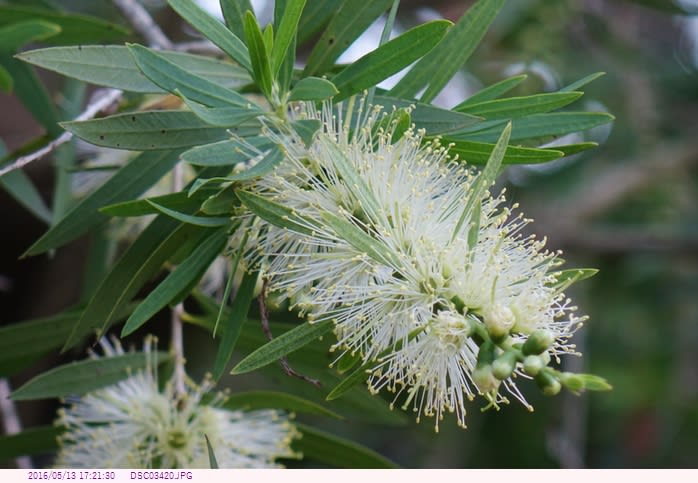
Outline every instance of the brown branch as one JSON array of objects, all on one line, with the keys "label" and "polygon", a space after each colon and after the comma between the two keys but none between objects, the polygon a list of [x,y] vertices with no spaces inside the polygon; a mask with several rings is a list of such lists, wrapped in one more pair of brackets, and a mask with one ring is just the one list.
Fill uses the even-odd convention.
[{"label": "brown branch", "polygon": [[[273,336],[269,324],[269,316],[265,301],[268,283],[267,279],[263,279],[262,290],[258,297],[261,322],[262,329],[269,341],[273,340]],[[314,385],[317,387],[321,387],[322,385],[320,381],[301,374],[297,372],[290,366],[286,357],[280,357],[279,363],[287,375],[301,379]]]},{"label": "brown branch", "polygon": [[138,33],[145,39],[150,46],[162,49],[172,49],[172,43],[155,22],[144,7],[136,0],[113,0],[114,5],[118,8],[124,16]]}]

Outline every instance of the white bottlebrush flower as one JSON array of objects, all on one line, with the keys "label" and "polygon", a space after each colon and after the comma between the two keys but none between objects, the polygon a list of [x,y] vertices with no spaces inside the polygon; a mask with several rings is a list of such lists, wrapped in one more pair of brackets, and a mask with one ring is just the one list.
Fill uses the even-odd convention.
[{"label": "white bottlebrush flower", "polygon": [[[267,226],[255,233],[256,256],[263,261],[271,289],[282,292],[298,308],[308,312],[311,320],[334,320],[339,350],[359,355],[371,370],[369,385],[373,391],[385,387],[400,394],[404,389],[416,412],[441,418],[444,412],[456,412],[460,426],[465,424],[464,401],[482,393],[492,404],[507,400],[498,392],[501,386],[523,401],[511,378],[522,372],[518,363],[500,385],[489,367],[477,368],[481,345],[490,338],[499,341],[493,357],[500,356],[506,345],[522,344],[533,331],[544,329],[555,339],[548,352],[554,355],[573,351],[567,341],[581,321],[567,299],[554,285],[553,270],[560,264],[556,255],[544,250],[544,242],[519,234],[529,220],[511,214],[516,207],[506,207],[503,193],[494,198],[485,190],[477,190],[479,173],[448,158],[446,149],[435,141],[424,143],[423,134],[410,129],[396,134],[397,124],[379,116],[380,109],[355,110],[353,118],[326,104],[320,112],[311,105],[301,104],[298,117],[319,121],[321,126],[308,146],[296,133],[270,134],[288,156],[274,172],[251,184],[248,189],[289,210],[298,229]],[[473,207],[460,224],[465,206]]]},{"label": "white bottlebrush flower", "polygon": [[[59,467],[84,468],[209,468],[209,459],[205,436],[209,439],[220,468],[262,468],[277,467],[276,458],[291,458],[296,456],[290,448],[290,441],[299,434],[284,415],[272,410],[262,410],[247,412],[226,410],[215,406],[223,401],[223,395],[217,395],[211,403],[203,404],[202,398],[212,386],[207,380],[200,386],[191,385],[184,396],[176,395],[171,382],[159,390],[155,358],[149,341],[143,345],[145,353],[151,355],[146,368],[113,385],[88,393],[60,411],[56,424],[64,427],[65,431],[60,438],[61,447],[55,465]],[[103,340],[102,345],[106,357],[123,353],[121,346],[117,344],[113,347]]]}]

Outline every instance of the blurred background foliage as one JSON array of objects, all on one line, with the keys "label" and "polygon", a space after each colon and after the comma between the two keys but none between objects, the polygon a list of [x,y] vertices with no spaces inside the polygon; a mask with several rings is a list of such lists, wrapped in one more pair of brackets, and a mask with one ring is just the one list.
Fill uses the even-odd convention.
[{"label": "blurred background foliage", "polygon": [[[534,218],[533,232],[548,237],[550,249],[562,249],[570,266],[597,267],[600,274],[575,286],[570,296],[590,319],[577,336],[577,347],[586,357],[565,360],[569,368],[602,375],[614,385],[614,391],[548,399],[522,385],[536,411],[530,414],[519,404],[484,413],[473,403],[466,432],[444,423],[436,435],[431,422],[390,426],[298,416],[299,420],[361,442],[407,467],[695,467],[698,448],[698,143],[698,21],[698,2],[661,0],[510,0],[470,61],[439,101],[452,106],[481,87],[523,72],[529,76],[514,92],[521,95],[554,90],[598,70],[607,74],[586,87],[585,101],[590,109],[610,111],[616,122],[584,133],[585,140],[598,141],[600,148],[539,167],[509,166],[502,183],[527,216]],[[54,256],[18,260],[19,255],[44,232],[44,226],[5,193],[0,192],[3,222],[0,226],[0,321],[4,323],[52,314],[75,303],[81,296],[87,241],[83,239],[57,251]],[[1,94],[0,136],[11,151],[43,131],[15,96]],[[405,28],[437,14],[455,21],[472,1],[402,1],[399,21]],[[125,24],[111,3],[82,0],[32,0],[21,4],[54,5]],[[41,77],[66,120],[83,91],[72,82],[41,72]],[[26,170],[49,205],[63,182],[54,176],[52,162],[61,163],[61,152],[53,159],[34,163]],[[206,348],[208,334],[190,327],[186,349],[193,378],[198,367],[211,367]],[[193,32],[157,0],[144,1],[171,38],[185,37]],[[38,401],[19,405],[21,420],[25,427],[51,423],[56,404]],[[284,375],[278,370],[262,381],[258,375],[223,380],[234,387],[274,387]],[[13,388],[56,362],[49,359],[10,379]],[[311,460],[290,465],[313,465]]]}]

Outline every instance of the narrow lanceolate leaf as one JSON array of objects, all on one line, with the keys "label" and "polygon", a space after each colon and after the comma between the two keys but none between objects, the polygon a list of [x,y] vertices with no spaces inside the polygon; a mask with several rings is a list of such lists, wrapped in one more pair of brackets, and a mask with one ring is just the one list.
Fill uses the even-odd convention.
[{"label": "narrow lanceolate leaf", "polygon": [[294,86],[289,95],[289,101],[297,101],[301,100],[316,101],[321,101],[332,97],[338,93],[338,91],[334,84],[328,80],[316,77],[307,77],[302,79]]},{"label": "narrow lanceolate leaf", "polygon": [[597,269],[568,269],[553,273],[556,279],[553,286],[562,290],[573,283],[590,278],[597,274],[599,270]]},{"label": "narrow lanceolate leaf", "polygon": [[50,398],[84,394],[118,382],[126,378],[134,372],[144,368],[153,361],[162,362],[172,357],[166,353],[156,352],[151,354],[139,353],[132,353],[115,356],[70,363],[50,370],[33,378],[11,394],[11,400],[26,400]]},{"label": "narrow lanceolate leaf", "polygon": [[89,43],[98,41],[105,42],[121,40],[130,32],[119,25],[107,22],[98,18],[79,14],[60,12],[52,10],[27,6],[0,5],[0,26],[27,21],[41,21],[57,25],[60,29],[60,33],[44,38],[44,42],[57,45]]},{"label": "narrow lanceolate leaf", "polygon": [[492,22],[503,5],[505,0],[480,0],[472,6],[468,10],[434,49],[430,55],[423,58],[402,78],[394,88],[390,90],[389,95],[397,97],[414,97],[422,88],[427,87],[420,99],[423,103],[430,103],[472,54]]},{"label": "narrow lanceolate leaf", "polygon": [[403,34],[387,42],[343,69],[339,74],[331,79],[340,92],[335,99],[340,100],[374,86],[383,80],[400,71],[429,52],[442,38],[452,24],[448,21],[440,20],[425,23],[409,30]]},{"label": "narrow lanceolate leaf", "polygon": [[[193,146],[214,142],[231,137],[229,130],[218,126],[212,126],[203,121],[192,112],[184,111],[150,111],[120,114],[90,121],[60,123],[64,128],[79,137],[95,145],[121,149],[142,150],[152,150],[169,149]],[[248,135],[258,129],[243,127],[237,131]]]},{"label": "narrow lanceolate leaf", "polygon": [[579,91],[583,87],[595,80],[601,77],[606,74],[603,72],[598,72],[589,75],[564,87],[559,90],[559,92],[564,92]]},{"label": "narrow lanceolate leaf", "polygon": [[[73,309],[57,315],[49,317],[24,321],[6,325],[0,328],[0,376],[4,377],[15,373],[22,369],[26,369],[27,365],[31,363],[50,352],[59,349],[71,333],[82,314],[82,309]],[[133,309],[132,305],[124,308],[114,319],[118,320],[124,318]]]},{"label": "narrow lanceolate leaf", "polygon": [[381,208],[373,193],[369,188],[365,181],[359,174],[344,152],[331,140],[324,134],[319,136],[319,140],[329,152],[332,163],[348,188],[360,203],[361,208],[374,220],[380,219]]},{"label": "narrow lanceolate leaf", "polygon": [[227,229],[220,229],[213,232],[198,245],[184,261],[180,264],[141,302],[128,319],[121,332],[121,337],[125,337],[139,328],[162,309],[169,304],[187,287],[200,278],[204,271],[222,251],[228,237]]},{"label": "narrow lanceolate leaf", "polygon": [[189,197],[187,192],[179,192],[143,199],[126,201],[105,206],[98,211],[110,216],[123,217],[133,217],[160,213],[156,207],[148,201],[152,201],[155,205],[168,208],[175,211],[184,212],[196,212],[201,205],[207,198],[211,192],[210,190],[202,190]]},{"label": "narrow lanceolate leaf", "polygon": [[298,25],[306,0],[288,0],[279,24],[271,53],[271,65],[273,77],[276,77],[287,56],[291,56],[295,58],[295,51],[290,51],[289,47],[293,44],[293,39],[296,34]]},{"label": "narrow lanceolate leaf", "polygon": [[[267,149],[273,145],[272,141],[267,137],[256,136],[258,137],[247,137],[243,145],[239,139],[226,140],[194,147],[182,154],[181,158],[185,161],[193,165],[200,166],[231,166],[248,161]],[[250,151],[248,144],[259,150],[259,153]]]},{"label": "narrow lanceolate leaf", "polygon": [[361,365],[360,367],[356,369],[350,374],[342,379],[340,383],[335,386],[326,397],[326,401],[336,400],[356,385],[366,381],[368,377],[366,366]]},{"label": "narrow lanceolate leaf", "polygon": [[236,194],[242,203],[252,212],[264,220],[280,228],[285,228],[300,234],[309,235],[313,234],[312,227],[314,224],[300,215],[293,210],[284,206],[273,202],[263,197],[239,189]]},{"label": "narrow lanceolate leaf", "polygon": [[[475,205],[481,205],[483,196],[493,183],[501,166],[511,134],[511,122],[505,127],[484,168],[477,178],[470,193],[464,209],[457,223],[451,238],[454,239],[459,235],[465,221],[469,219],[469,223],[479,223],[479,219],[474,221]],[[469,240],[469,246],[473,247],[476,240]]]},{"label": "narrow lanceolate leaf", "polygon": [[44,39],[55,35],[59,33],[61,29],[57,24],[44,21],[30,20],[10,24],[0,28],[0,49],[9,52],[13,52],[29,42]]},{"label": "narrow lanceolate leaf", "polygon": [[559,145],[549,146],[548,149],[552,149],[557,150],[563,152],[565,156],[570,156],[593,148],[598,147],[598,143],[594,142],[584,142],[580,143],[565,145]]},{"label": "narrow lanceolate leaf", "polygon": [[330,69],[339,56],[370,26],[373,21],[389,8],[393,0],[375,0],[369,1],[343,0],[340,6],[334,11],[334,15],[320,38],[315,45],[309,57],[304,71],[304,75],[314,75],[326,72]]},{"label": "narrow lanceolate leaf", "polygon": [[138,67],[145,76],[163,89],[171,93],[178,91],[187,98],[204,105],[213,107],[234,106],[242,107],[252,104],[245,97],[238,93],[190,72],[180,67],[155,51],[136,44],[130,44],[128,47]]},{"label": "narrow lanceolate leaf", "polygon": [[256,179],[269,173],[284,160],[284,153],[276,147],[272,147],[264,157],[258,162],[252,166],[228,177],[228,180],[233,181],[240,181]]},{"label": "narrow lanceolate leaf", "polygon": [[303,453],[304,457],[325,463],[338,468],[355,468],[359,469],[376,468],[397,468],[397,465],[378,453],[366,447],[354,442],[300,423],[295,424],[302,433],[303,437],[294,442],[294,447]]},{"label": "narrow lanceolate leaf", "polygon": [[310,343],[317,338],[329,332],[332,328],[333,324],[329,319],[324,321],[311,324],[306,322],[275,338],[250,354],[234,367],[230,374],[241,374],[252,371],[261,367],[265,366]]},{"label": "narrow lanceolate leaf", "polygon": [[526,74],[521,74],[503,80],[482,89],[452,109],[459,111],[463,108],[470,105],[495,99],[508,92],[517,86],[528,77]]},{"label": "narrow lanceolate leaf", "polygon": [[182,97],[187,106],[195,115],[208,124],[213,126],[228,127],[238,126],[254,119],[263,113],[259,108],[251,106],[247,107],[206,107],[196,102],[190,100],[177,92],[178,96]]},{"label": "narrow lanceolate leaf", "polygon": [[42,454],[49,453],[57,449],[59,444],[58,436],[65,430],[63,428],[51,425],[52,426],[45,426],[33,427],[16,434],[6,435],[7,434],[0,435],[0,461],[7,461],[25,455]]},{"label": "narrow lanceolate leaf", "polygon": [[92,228],[108,220],[108,216],[98,212],[101,207],[121,201],[131,199],[140,195],[153,185],[177,163],[178,152],[168,151],[142,153],[131,160],[100,187],[77,204],[55,225],[48,231],[27,250],[24,256],[36,255],[69,242],[79,237]]},{"label": "narrow lanceolate leaf", "polygon": [[[49,70],[90,83],[134,92],[153,93],[165,92],[165,90],[151,81],[141,72],[126,46],[93,46],[52,47],[24,52],[17,55],[19,59]],[[190,73],[225,87],[237,87],[249,83],[251,79],[246,71],[235,65],[207,57],[185,53],[161,51],[159,55]]]},{"label": "narrow lanceolate leaf", "polygon": [[220,5],[225,23],[231,32],[239,38],[244,38],[244,16],[246,11],[253,10],[250,0],[220,0]]},{"label": "narrow lanceolate leaf", "polygon": [[176,221],[168,218],[156,218],[126,251],[112,268],[108,275],[103,279],[64,346],[64,350],[73,347],[82,335],[94,329],[100,335],[116,320],[116,316],[131,300],[148,280],[158,273],[165,262],[185,243],[200,237],[204,229],[190,224],[183,225]]},{"label": "narrow lanceolate leaf", "polygon": [[226,367],[230,361],[238,339],[243,326],[247,320],[247,315],[254,296],[254,290],[257,283],[258,276],[257,272],[245,274],[231,306],[228,318],[221,320],[224,325],[223,335],[217,352],[213,370],[213,376],[216,381],[220,379],[224,373]]},{"label": "narrow lanceolate leaf", "polygon": [[52,215],[30,178],[21,170],[14,170],[0,177],[0,187],[13,197],[19,203],[23,206],[38,219],[48,224],[52,219]]},{"label": "narrow lanceolate leaf", "polygon": [[245,30],[245,37],[249,50],[250,59],[252,66],[254,78],[263,93],[267,98],[271,98],[273,78],[271,68],[270,61],[261,31],[256,19],[253,13],[248,11],[245,16],[245,20],[244,24]]},{"label": "narrow lanceolate leaf", "polygon": [[[536,114],[513,120],[512,125],[511,142],[526,140],[533,141],[559,136],[592,128],[612,121],[614,117],[608,113],[590,112],[553,112],[555,113]],[[483,129],[468,128],[451,136],[456,139],[485,142],[495,142],[505,123],[498,121],[491,121],[483,124]]]},{"label": "narrow lanceolate leaf", "polygon": [[283,392],[269,391],[251,391],[249,392],[241,392],[229,395],[224,403],[224,407],[231,409],[237,409],[252,410],[269,408],[327,416],[337,419],[344,419],[344,417],[314,402],[289,394]]},{"label": "narrow lanceolate leaf", "polygon": [[343,0],[310,0],[305,7],[298,26],[298,45],[300,46],[312,38],[317,36],[333,15],[339,8]]},{"label": "narrow lanceolate leaf", "polygon": [[204,436],[206,443],[209,460],[209,465],[210,469],[217,469],[219,468],[215,454],[212,446],[208,437],[208,435],[204,434]]},{"label": "narrow lanceolate leaf", "polygon": [[249,72],[253,73],[247,48],[241,40],[220,22],[212,17],[192,0],[167,0],[171,7],[176,11],[188,22]]},{"label": "narrow lanceolate leaf", "polygon": [[417,129],[424,129],[426,134],[432,136],[458,132],[467,128],[476,129],[478,125],[482,122],[482,118],[468,114],[456,112],[421,103],[385,96],[375,96],[374,99],[375,104],[383,106],[385,112],[391,113],[394,108],[399,109],[414,106],[414,108],[411,112],[411,119]]},{"label": "narrow lanceolate leaf", "polygon": [[485,101],[478,103],[470,104],[460,109],[461,112],[466,112],[473,115],[480,116],[486,119],[512,119],[528,115],[548,112],[565,106],[573,102],[582,96],[583,92],[555,92],[522,97],[513,97],[504,99]]},{"label": "narrow lanceolate leaf", "polygon": [[[469,164],[485,164],[490,157],[495,145],[491,143],[452,140],[446,137],[441,139],[442,145],[449,146],[449,156],[458,155],[458,157]],[[534,164],[546,162],[563,157],[567,154],[556,147],[552,147],[548,149],[530,148],[524,148],[508,146],[501,164]]]},{"label": "narrow lanceolate leaf", "polygon": [[161,205],[152,200],[146,200],[146,202],[155,208],[159,212],[181,222],[207,228],[214,227],[220,227],[228,225],[231,223],[230,217],[212,217],[191,215],[174,210]]},{"label": "narrow lanceolate leaf", "polygon": [[401,265],[398,256],[393,252],[384,244],[367,233],[352,223],[331,213],[327,212],[322,214],[323,220],[334,230],[338,237],[342,239],[358,250],[384,265],[399,269]]}]

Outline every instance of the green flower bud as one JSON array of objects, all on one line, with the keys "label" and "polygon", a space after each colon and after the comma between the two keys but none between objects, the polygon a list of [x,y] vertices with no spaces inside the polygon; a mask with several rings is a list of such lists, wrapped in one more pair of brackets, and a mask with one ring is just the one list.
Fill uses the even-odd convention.
[{"label": "green flower bud", "polygon": [[554,341],[554,337],[550,331],[540,329],[533,332],[528,338],[522,347],[522,352],[526,355],[535,355],[540,354],[550,348]]},{"label": "green flower bud", "polygon": [[492,367],[491,365],[483,365],[478,367],[473,371],[472,376],[473,381],[482,393],[486,393],[497,390],[500,382],[493,374]]},{"label": "green flower bud", "polygon": [[529,355],[524,358],[523,365],[524,372],[530,376],[535,376],[548,364],[545,364],[541,356],[533,355]]},{"label": "green flower bud", "polygon": [[489,365],[494,361],[495,357],[495,345],[489,341],[484,341],[480,347],[477,358],[477,367]]},{"label": "green flower bud", "polygon": [[547,396],[553,396],[559,393],[561,389],[561,385],[557,378],[549,371],[541,371],[535,376],[535,380],[538,385],[542,390],[543,394]]},{"label": "green flower bud", "polygon": [[492,364],[492,372],[495,377],[500,380],[503,380],[511,376],[516,366],[517,359],[515,351],[506,351],[494,360]]}]

